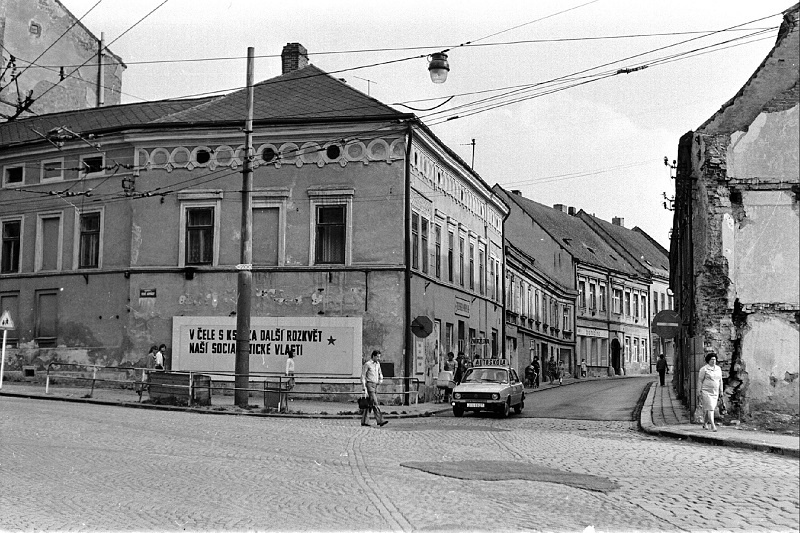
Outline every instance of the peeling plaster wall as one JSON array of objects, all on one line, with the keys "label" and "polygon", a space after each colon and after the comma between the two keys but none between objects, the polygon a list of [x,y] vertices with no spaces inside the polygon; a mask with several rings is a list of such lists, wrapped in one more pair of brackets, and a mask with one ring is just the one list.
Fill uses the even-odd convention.
[{"label": "peeling plaster wall", "polygon": [[800,374],[798,368],[798,358],[800,347],[797,323],[792,323],[784,316],[759,313],[748,316],[747,323],[742,334],[742,362],[746,368],[749,385],[748,394],[751,408],[757,410],[763,408],[777,409],[797,413],[800,409]]},{"label": "peeling plaster wall", "polygon": [[800,304],[800,219],[796,203],[790,191],[747,191],[741,195],[742,203],[732,205],[733,214],[727,212],[723,216],[722,234],[723,238],[723,254],[728,263],[730,283],[728,295],[728,307],[732,310],[737,297],[742,304],[765,303],[780,303],[796,307]]},{"label": "peeling plaster wall", "polygon": [[695,322],[705,341],[705,349],[718,353],[729,385],[726,390],[745,416],[753,409],[773,409],[798,412],[799,338],[797,314],[800,309],[800,210],[797,197],[800,168],[798,164],[798,105],[758,115],[749,129],[728,134],[695,135],[693,165],[701,171],[696,191],[694,221],[695,267],[697,285]]},{"label": "peeling plaster wall", "polygon": [[[34,99],[48,90],[46,95],[32,106],[31,110],[39,114],[97,106],[97,93],[98,69],[96,60],[99,47],[99,37],[94,36],[80,23],[69,29],[76,19],[56,0],[0,0],[0,43],[5,48],[2,59],[7,60],[7,53],[31,59],[43,52],[58,38],[56,45],[49,49],[40,61],[49,65],[79,65],[88,61],[89,65],[80,68],[60,83],[58,69],[52,70],[37,68],[28,69],[19,79],[20,92],[23,98],[32,90]],[[123,66],[113,54],[106,54],[103,85],[106,105],[120,104]],[[17,102],[16,88],[12,85],[1,94],[8,101]],[[13,108],[0,103],[0,111],[7,113]],[[21,71],[27,64],[19,62],[17,66]],[[65,67],[66,74],[70,74],[75,68]]]},{"label": "peeling plaster wall", "polygon": [[797,182],[800,171],[800,164],[797,147],[800,142],[800,130],[797,123],[800,107],[796,105],[783,111],[759,114],[746,131],[736,131],[731,136],[730,148],[726,154],[728,176],[732,178],[768,180],[773,179],[783,179]]}]

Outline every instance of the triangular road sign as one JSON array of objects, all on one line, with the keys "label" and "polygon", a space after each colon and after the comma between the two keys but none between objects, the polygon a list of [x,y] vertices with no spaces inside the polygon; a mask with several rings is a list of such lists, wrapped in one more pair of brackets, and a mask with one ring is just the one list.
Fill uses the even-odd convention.
[{"label": "triangular road sign", "polygon": [[15,329],[13,321],[11,318],[10,314],[6,309],[0,317],[0,330],[4,329],[11,330]]}]

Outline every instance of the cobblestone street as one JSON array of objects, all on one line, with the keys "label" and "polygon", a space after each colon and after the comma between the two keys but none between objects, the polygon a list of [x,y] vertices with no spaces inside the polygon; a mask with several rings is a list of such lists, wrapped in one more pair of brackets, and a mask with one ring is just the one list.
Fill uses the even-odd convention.
[{"label": "cobblestone street", "polygon": [[[0,529],[5,530],[398,530],[579,530],[592,525],[599,531],[638,530],[685,530],[798,531],[798,460],[758,452],[685,443],[638,433],[634,422],[561,421],[552,419],[449,417],[393,420],[383,429],[361,427],[356,420],[285,419],[203,415],[3,398],[0,416],[2,490],[0,496]],[[454,479],[404,467],[402,463],[469,461],[506,461],[523,468],[534,464],[573,474],[589,474],[613,480],[619,487],[606,493],[575,488],[563,484],[522,480],[493,481]]]}]

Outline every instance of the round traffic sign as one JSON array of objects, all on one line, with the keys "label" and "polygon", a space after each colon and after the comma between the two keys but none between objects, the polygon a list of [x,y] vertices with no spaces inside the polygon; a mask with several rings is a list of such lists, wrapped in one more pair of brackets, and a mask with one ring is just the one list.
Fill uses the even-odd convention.
[{"label": "round traffic sign", "polygon": [[681,325],[681,319],[677,312],[670,310],[662,310],[656,314],[652,321],[651,328],[652,332],[662,338],[669,339],[673,339],[677,337],[680,331]]},{"label": "round traffic sign", "polygon": [[411,326],[412,332],[416,337],[421,338],[425,338],[430,335],[433,330],[433,322],[426,316],[422,315],[417,317],[412,321]]}]

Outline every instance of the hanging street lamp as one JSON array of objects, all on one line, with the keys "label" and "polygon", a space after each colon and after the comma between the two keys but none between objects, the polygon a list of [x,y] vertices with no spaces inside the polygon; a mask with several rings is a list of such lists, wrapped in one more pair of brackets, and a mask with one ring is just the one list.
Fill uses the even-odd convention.
[{"label": "hanging street lamp", "polygon": [[438,52],[430,55],[429,64],[428,68],[432,82],[435,83],[440,84],[445,82],[447,78],[449,70],[450,70],[446,52]]}]

